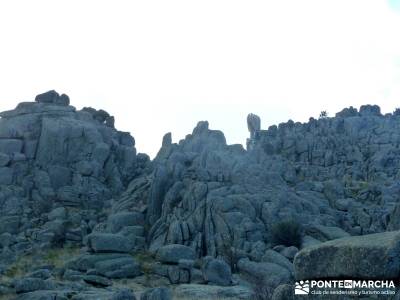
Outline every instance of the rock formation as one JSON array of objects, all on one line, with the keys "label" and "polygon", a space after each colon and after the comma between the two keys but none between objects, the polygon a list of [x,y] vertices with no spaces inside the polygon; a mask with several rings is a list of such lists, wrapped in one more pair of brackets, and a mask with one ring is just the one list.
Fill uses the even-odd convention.
[{"label": "rock formation", "polygon": [[[171,133],[165,135],[159,152],[153,162],[144,154],[137,154],[133,137],[114,128],[114,118],[103,110],[87,108],[78,111],[70,105],[69,97],[52,91],[37,96],[34,102],[20,103],[15,110],[0,113],[0,275],[0,294],[20,299],[134,299],[140,295],[141,299],[171,299],[176,296],[207,299],[220,296],[233,299],[288,299],[292,297],[294,280],[302,279],[342,277],[355,278],[395,278],[398,270],[400,196],[400,117],[397,113],[382,115],[378,106],[365,105],[358,110],[352,107],[344,109],[333,118],[310,119],[308,123],[286,122],[262,131],[260,117],[250,114],[247,119],[250,136],[245,150],[241,145],[227,145],[223,132],[210,129],[207,121],[199,122],[192,132],[177,144],[172,143]],[[119,279],[136,285],[139,291],[121,287]],[[32,259],[25,267],[20,266],[27,258]],[[335,265],[345,262],[340,268]]]}]

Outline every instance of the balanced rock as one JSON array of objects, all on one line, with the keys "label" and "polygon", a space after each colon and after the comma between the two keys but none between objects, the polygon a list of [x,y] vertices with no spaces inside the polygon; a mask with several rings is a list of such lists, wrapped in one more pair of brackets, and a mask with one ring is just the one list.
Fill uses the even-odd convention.
[{"label": "balanced rock", "polygon": [[64,94],[60,95],[55,91],[53,90],[37,95],[35,99],[36,102],[43,103],[54,104],[67,106],[70,104],[70,100],[68,96]]}]

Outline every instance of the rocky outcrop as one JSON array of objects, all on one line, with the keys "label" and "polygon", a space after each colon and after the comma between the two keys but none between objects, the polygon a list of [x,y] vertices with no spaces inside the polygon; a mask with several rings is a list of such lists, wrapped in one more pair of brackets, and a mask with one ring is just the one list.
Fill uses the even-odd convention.
[{"label": "rocky outcrop", "polygon": [[[261,258],[270,240],[269,228],[279,220],[293,219],[302,224],[338,227],[339,220],[335,208],[331,207],[323,192],[323,187],[318,191],[296,191],[290,181],[295,180],[296,174],[289,162],[276,159],[258,149],[246,151],[239,145],[227,145],[222,132],[208,129],[208,122],[200,122],[191,134],[177,144],[164,143],[154,162],[154,171],[149,182],[137,185],[138,193],[148,195],[148,203],[138,203],[138,207],[147,206],[146,221],[150,228],[148,235],[151,251],[155,251],[164,245],[173,244],[182,244],[194,249],[197,257],[220,255],[226,257],[232,248],[249,253],[261,253],[257,257]],[[132,189],[131,203],[141,200]],[[128,201],[125,197],[120,204],[115,204],[116,211]]]},{"label": "rocky outcrop", "polygon": [[66,242],[81,244],[84,236],[91,232],[96,224],[101,221],[103,209],[110,205],[110,200],[124,191],[128,183],[141,173],[147,162],[138,161],[134,139],[127,133],[117,131],[106,122],[109,115],[104,112],[104,117],[99,117],[99,111],[92,109],[77,110],[69,104],[69,96],[60,95],[53,90],[36,97],[35,102],[25,102],[20,104],[13,110],[0,113],[0,206],[1,216],[0,234],[7,233],[18,235],[17,244],[9,245],[13,249],[19,249],[18,243],[31,243],[32,248],[37,244],[62,244]]},{"label": "rocky outcrop", "polygon": [[[398,113],[382,115],[379,107],[370,105],[345,109],[332,118],[322,117],[303,124],[290,121],[262,130],[259,116],[251,114],[246,118],[250,136],[245,150],[241,145],[227,145],[223,132],[210,129],[207,121],[199,121],[193,132],[177,143],[173,143],[170,132],[164,136],[160,151],[151,163],[146,154],[137,154],[134,139],[130,134],[116,130],[114,117],[105,111],[91,108],[75,109],[66,95],[50,91],[36,97],[35,102],[23,102],[13,110],[0,113],[0,274],[13,274],[21,259],[29,255],[35,259],[55,249],[79,249],[61,263],[36,265],[7,283],[0,282],[0,292],[18,293],[18,299],[136,299],[168,299],[176,295],[183,297],[251,299],[258,293],[266,293],[275,299],[292,297],[291,287],[295,279],[345,277],[392,278],[397,271],[397,232],[383,233],[400,229],[399,220],[400,117]],[[120,280],[144,287],[140,292],[120,288]]]},{"label": "rocky outcrop", "polygon": [[310,279],[344,278],[367,279],[397,279],[400,273],[400,232],[396,231],[353,237],[346,237],[326,242],[318,245],[305,248],[296,255],[294,262],[296,278],[299,280]]},{"label": "rocky outcrop", "polygon": [[[113,236],[109,233],[98,232],[107,218],[107,210],[111,208],[112,199],[123,193],[131,180],[145,173],[150,164],[148,156],[136,154],[134,138],[128,133],[117,131],[114,127],[113,117],[104,111],[87,108],[78,111],[70,103],[69,97],[64,94],[60,95],[53,90],[37,96],[34,102],[22,102],[13,110],[0,113],[0,233],[2,239],[0,250],[0,273],[7,273],[22,256],[34,254],[53,247],[83,247],[91,233],[90,250],[97,252],[127,252],[138,247],[136,240],[129,235]],[[50,297],[56,294],[41,295],[40,289],[52,290],[59,289],[57,285],[48,286],[48,280],[27,277],[15,282],[15,290],[30,299]],[[99,273],[107,277],[137,276],[141,272],[139,266],[120,261],[125,271],[116,271],[106,266],[99,267]],[[106,286],[107,280],[89,274],[83,279],[93,284]],[[109,225],[114,232],[121,222],[114,218]],[[129,220],[128,224],[138,224]],[[61,291],[57,295],[62,298]]]}]

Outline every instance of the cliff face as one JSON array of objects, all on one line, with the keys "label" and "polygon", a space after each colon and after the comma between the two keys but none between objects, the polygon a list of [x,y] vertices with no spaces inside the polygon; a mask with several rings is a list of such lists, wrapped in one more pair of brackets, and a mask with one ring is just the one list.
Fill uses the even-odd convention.
[{"label": "cliff face", "polygon": [[239,145],[227,145],[222,132],[209,130],[207,122],[200,122],[193,132],[178,144],[170,144],[168,135],[155,161],[155,169],[149,193],[147,219],[152,227],[149,234],[150,248],[157,249],[161,244],[177,243],[190,245],[195,248],[200,256],[222,254],[224,243],[230,243],[234,240],[238,247],[248,252],[264,249],[270,243],[269,230],[271,225],[282,219],[296,220],[304,226],[306,233],[318,239],[320,234],[314,232],[319,225],[338,227],[353,235],[372,233],[398,228],[397,209],[399,185],[398,181],[400,161],[399,151],[400,137],[400,117],[396,115],[381,116],[378,106],[362,106],[359,113],[354,109],[345,109],[333,118],[312,119],[304,124],[289,121],[262,131],[256,116],[250,115],[248,120],[251,136],[248,142],[248,152]]},{"label": "cliff face", "polygon": [[[115,130],[113,126],[113,118],[105,112],[87,108],[80,111],[69,105],[68,95],[59,95],[53,91],[37,96],[35,102],[21,103],[13,110],[0,113],[0,234],[7,232],[19,236],[18,243],[14,245],[17,252],[22,243],[27,247],[39,245],[70,242],[80,243],[84,237],[103,216],[102,210],[108,206],[111,199],[122,192],[129,181],[140,173],[143,163],[136,153],[134,146],[135,141],[129,134]],[[50,220],[53,211],[64,216],[68,211],[72,212],[68,219],[56,218]]]},{"label": "cliff face", "polygon": [[399,131],[400,119],[398,113],[381,115],[379,107],[367,105],[361,107],[359,112],[353,108],[346,109],[336,114],[335,118],[310,119],[310,122],[303,124],[290,122],[270,127],[267,131],[260,130],[256,132],[254,142],[254,149],[260,149],[272,157],[276,156],[288,162],[290,166],[285,170],[292,174],[292,179],[285,179],[288,183],[293,185],[294,189],[313,189],[312,186],[323,184],[322,192],[332,208],[337,210],[336,214],[341,215],[341,227],[353,234],[362,234],[399,229],[398,216],[400,161],[399,153],[400,137]]},{"label": "cliff face", "polygon": [[[104,111],[87,108],[78,111],[70,105],[68,96],[51,91],[36,97],[35,102],[20,103],[15,110],[0,113],[0,274],[6,274],[6,283],[0,282],[0,292],[19,293],[18,299],[42,299],[44,291],[51,291],[61,297],[81,299],[94,295],[100,299],[134,299],[133,292],[112,286],[120,277],[143,288],[169,284],[175,295],[211,298],[223,295],[236,299],[253,299],[259,291],[259,282],[265,287],[266,300],[276,290],[274,299],[288,299],[296,273],[300,279],[308,278],[316,252],[327,271],[314,272],[320,278],[335,276],[338,269],[329,270],[329,254],[325,260],[324,253],[333,245],[325,242],[339,238],[346,238],[340,244],[343,255],[350,253],[348,265],[356,264],[351,245],[361,243],[361,254],[366,240],[351,237],[400,229],[399,183],[400,157],[400,116],[396,113],[382,116],[378,106],[345,109],[332,118],[311,119],[307,124],[288,122],[262,130],[260,118],[250,113],[247,120],[250,134],[246,150],[240,145],[228,145],[222,132],[209,129],[207,121],[199,122],[193,132],[177,144],[172,143],[171,134],[166,134],[157,157],[151,163],[146,155],[136,153],[133,137],[114,128],[114,118]],[[79,250],[56,268],[47,269],[45,279],[28,272],[40,267],[33,263],[20,277],[10,275],[22,257],[39,255],[38,262],[44,263],[43,255],[61,248]],[[391,263],[392,259],[384,257],[387,249],[397,249],[398,234],[384,235],[379,254]],[[344,269],[342,276],[375,277],[381,274],[377,260],[376,274],[368,274],[370,266],[357,269],[357,274],[350,274],[354,268]],[[167,289],[146,290],[147,299],[169,299],[171,291]],[[298,253],[297,270],[293,264],[294,256]],[[218,285],[215,289],[203,283]],[[321,248],[308,250],[310,245]]]}]

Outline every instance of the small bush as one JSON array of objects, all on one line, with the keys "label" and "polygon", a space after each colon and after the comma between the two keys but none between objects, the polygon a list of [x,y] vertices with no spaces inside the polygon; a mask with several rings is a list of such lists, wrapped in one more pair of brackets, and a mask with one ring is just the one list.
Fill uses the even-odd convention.
[{"label": "small bush", "polygon": [[299,247],[302,242],[302,226],[297,222],[293,220],[289,220],[285,221],[282,221],[275,224],[271,227],[270,231],[272,239],[272,242],[276,245],[294,246]]},{"label": "small bush", "polygon": [[320,119],[327,118],[328,116],[328,115],[327,111],[321,111],[320,115],[319,116]]},{"label": "small bush", "polygon": [[232,236],[228,234],[222,236],[223,240],[223,244],[221,250],[220,248],[221,253],[220,253],[224,258],[226,262],[230,265],[232,272],[237,272],[237,264],[240,258],[239,254],[240,250],[236,247],[236,241],[235,236]]},{"label": "small bush", "polygon": [[154,258],[152,254],[146,251],[143,251],[138,253],[132,256],[136,259],[135,260],[140,264],[145,280],[144,285],[148,287],[151,286],[151,274],[153,273],[153,269],[152,264],[154,262]]},{"label": "small bush", "polygon": [[52,265],[58,268],[62,267],[68,260],[79,255],[80,253],[80,248],[74,247],[66,247],[62,248],[54,248],[32,253],[24,256],[20,256],[15,262],[11,264],[4,274],[6,277],[13,278],[25,276],[29,272],[34,268],[41,265]]},{"label": "small bush", "polygon": [[254,293],[253,298],[255,300],[268,300],[272,298],[273,291],[271,289],[265,282],[262,278],[253,277],[249,280],[252,287]]}]

